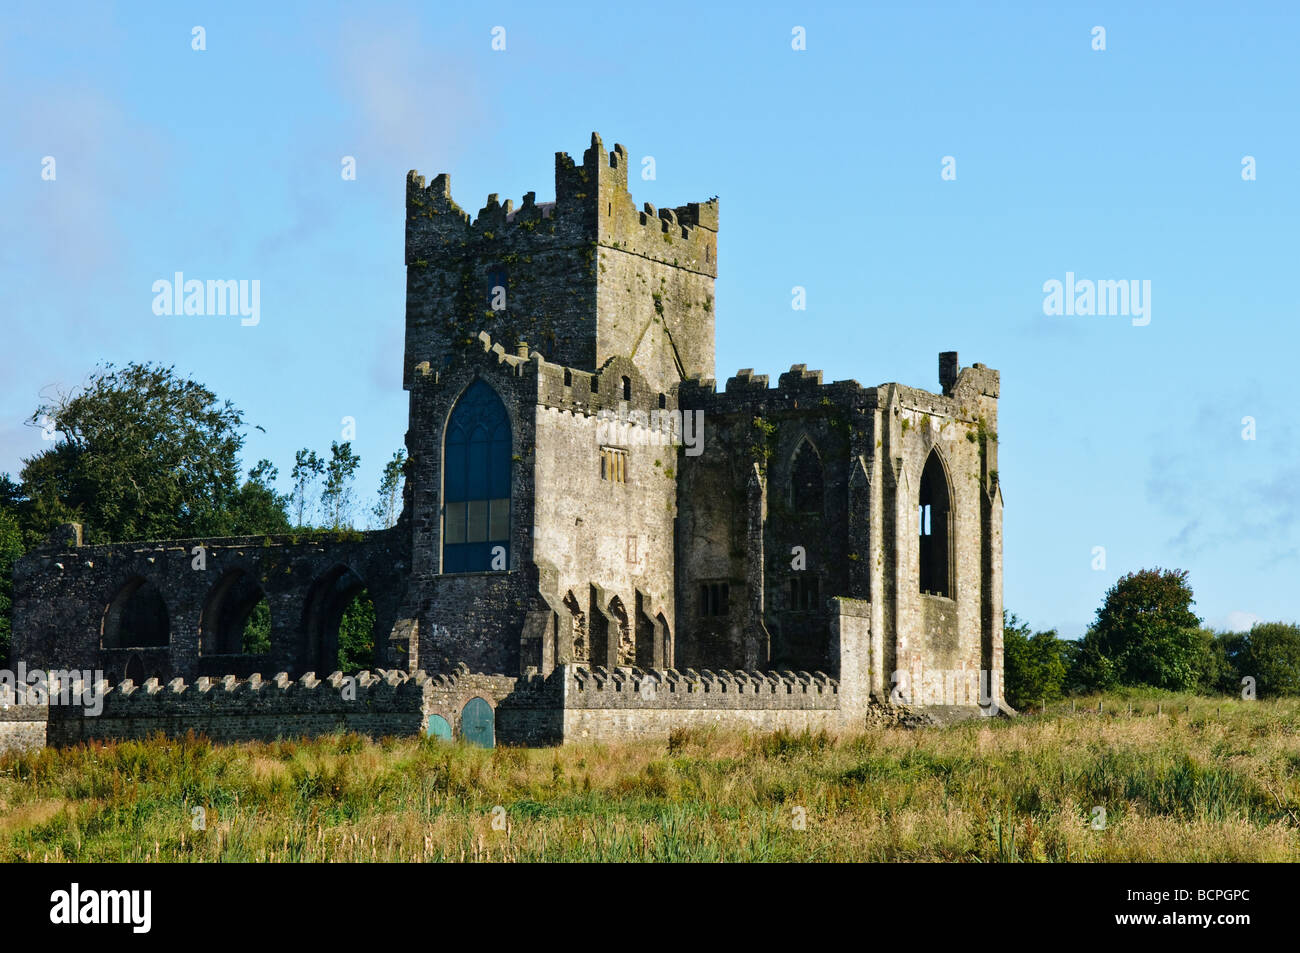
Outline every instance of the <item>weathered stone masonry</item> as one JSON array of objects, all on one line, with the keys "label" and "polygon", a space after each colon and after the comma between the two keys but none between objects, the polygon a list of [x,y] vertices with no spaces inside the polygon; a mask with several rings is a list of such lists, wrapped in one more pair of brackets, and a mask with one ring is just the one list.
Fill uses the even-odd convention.
[{"label": "weathered stone masonry", "polygon": [[[449,178],[408,175],[406,205],[407,310],[403,380],[410,402],[403,512],[393,530],[339,535],[81,545],[77,527],[66,527],[15,567],[15,656],[31,667],[99,669],[110,689],[99,717],[50,709],[51,742],[197,728],[224,740],[352,729],[372,734],[421,732],[440,719],[455,734],[481,698],[498,741],[528,744],[663,734],[677,726],[861,727],[869,706],[900,700],[976,712],[984,694],[1001,695],[1001,495],[997,469],[998,372],[940,353],[937,394],[897,384],[823,383],[821,373],[796,364],[771,387],[766,376],[742,369],[719,390],[714,378],[714,318],[719,206],[716,198],[671,209],[637,208],[628,190],[628,152],[594,137],[580,164],[557,153],[555,202],[501,203],[495,194],[473,219],[452,200]],[[334,671],[339,613],[363,585],[376,605],[374,672],[347,694]],[[242,655],[238,635],[253,601],[264,594],[271,611],[271,651],[259,656]],[[42,729],[16,708],[0,732],[28,745]],[[193,568],[201,545],[207,566]]]}]

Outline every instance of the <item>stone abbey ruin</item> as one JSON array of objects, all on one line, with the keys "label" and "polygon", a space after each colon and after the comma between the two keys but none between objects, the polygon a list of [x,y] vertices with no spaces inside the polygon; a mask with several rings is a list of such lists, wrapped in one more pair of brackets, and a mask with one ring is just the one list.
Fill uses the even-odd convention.
[{"label": "stone abbey ruin", "polygon": [[[452,200],[448,176],[408,175],[406,205],[407,308],[403,384],[409,395],[408,462],[401,517],[392,529],[342,534],[82,545],[80,528],[70,524],[15,567],[14,656],[32,670],[96,672],[102,710],[91,716],[75,705],[10,705],[2,716],[11,741],[54,744],[194,729],[221,741],[352,730],[374,735],[428,732],[512,745],[662,735],[677,726],[854,727],[890,703],[943,707],[948,714],[1007,711],[999,699],[1002,664],[1002,502],[997,473],[997,371],[940,353],[938,393],[890,383],[868,388],[795,365],[771,387],[768,377],[743,369],[718,388],[714,378],[714,307],[719,211],[717,199],[666,209],[636,208],[628,189],[628,154],[594,136],[581,164],[557,153],[554,202],[489,200],[473,220]],[[352,679],[336,673],[340,613],[364,586],[376,607],[374,668]],[[240,634],[254,604],[264,599],[271,613],[270,653],[241,655]]]}]

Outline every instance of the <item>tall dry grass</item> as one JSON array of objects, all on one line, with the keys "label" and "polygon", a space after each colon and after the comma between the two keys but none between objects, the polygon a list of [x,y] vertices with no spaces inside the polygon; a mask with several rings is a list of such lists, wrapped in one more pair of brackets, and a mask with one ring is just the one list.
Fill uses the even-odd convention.
[{"label": "tall dry grass", "polygon": [[1095,698],[1053,706],[1048,714],[912,731],[893,730],[847,735],[676,733],[667,741],[485,751],[423,739],[369,741],[350,734],[314,740],[219,746],[194,738],[94,745],[0,757],[0,859],[8,861],[368,861],[844,861],[1279,861],[1300,859],[1300,702],[1141,696],[1108,699],[1100,716]]}]

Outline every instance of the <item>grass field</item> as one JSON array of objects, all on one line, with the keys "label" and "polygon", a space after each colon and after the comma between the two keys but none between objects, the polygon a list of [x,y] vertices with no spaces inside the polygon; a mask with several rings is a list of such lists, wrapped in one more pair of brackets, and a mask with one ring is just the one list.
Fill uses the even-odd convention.
[{"label": "grass field", "polygon": [[738,735],[680,733],[668,742],[483,750],[419,739],[370,740],[339,735],[314,741],[214,746],[201,739],[128,742],[0,757],[0,860],[469,861],[1288,861],[1300,860],[1300,699],[1255,702],[1161,695],[1135,695],[1107,698],[1099,716],[1096,697],[1017,719],[839,736],[798,734]]}]

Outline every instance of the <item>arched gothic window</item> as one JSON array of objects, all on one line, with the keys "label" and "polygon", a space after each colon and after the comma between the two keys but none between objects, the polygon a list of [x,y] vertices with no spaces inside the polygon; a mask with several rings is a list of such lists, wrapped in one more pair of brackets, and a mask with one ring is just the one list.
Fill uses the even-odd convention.
[{"label": "arched gothic window", "polygon": [[503,570],[509,567],[510,494],[511,472],[511,429],[505,408],[493,388],[477,379],[460,397],[449,419],[444,447],[443,573],[454,573]]},{"label": "arched gothic window", "polygon": [[794,511],[801,514],[822,514],[824,506],[824,478],[822,464],[810,441],[806,437],[800,441],[791,464],[791,504]]},{"label": "arched gothic window", "polygon": [[952,598],[951,573],[951,494],[946,471],[937,452],[932,451],[923,469],[920,486],[918,514],[920,542],[919,587],[921,591]]}]

